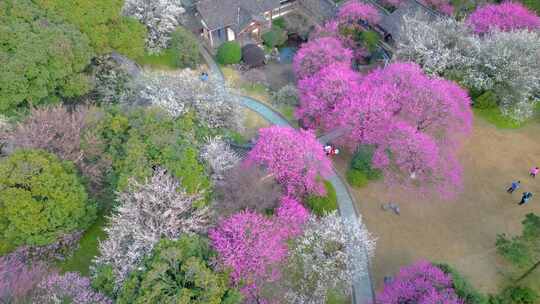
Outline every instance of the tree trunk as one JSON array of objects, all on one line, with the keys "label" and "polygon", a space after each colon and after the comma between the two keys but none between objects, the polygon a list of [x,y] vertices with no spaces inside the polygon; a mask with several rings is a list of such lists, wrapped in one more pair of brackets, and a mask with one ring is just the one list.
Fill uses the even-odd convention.
[{"label": "tree trunk", "polygon": [[522,275],[516,280],[516,284],[517,283],[519,282],[525,278],[535,270],[539,265],[540,267],[540,261],[538,261]]}]

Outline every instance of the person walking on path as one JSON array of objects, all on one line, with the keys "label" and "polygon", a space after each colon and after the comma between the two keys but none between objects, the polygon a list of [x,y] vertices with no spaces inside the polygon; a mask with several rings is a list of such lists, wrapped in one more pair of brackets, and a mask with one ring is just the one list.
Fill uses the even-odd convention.
[{"label": "person walking on path", "polygon": [[531,168],[530,172],[530,176],[534,178],[535,178],[535,176],[539,173],[540,169],[539,167],[535,167]]},{"label": "person walking on path", "polygon": [[522,198],[519,204],[519,205],[523,205],[528,203],[528,201],[532,198],[533,194],[530,192],[524,192],[522,196]]},{"label": "person walking on path", "polygon": [[511,184],[511,185],[507,190],[508,193],[512,193],[520,187],[520,181],[513,181]]},{"label": "person walking on path", "polygon": [[206,82],[208,80],[209,76],[207,72],[203,71],[201,74],[200,79],[204,82]]}]

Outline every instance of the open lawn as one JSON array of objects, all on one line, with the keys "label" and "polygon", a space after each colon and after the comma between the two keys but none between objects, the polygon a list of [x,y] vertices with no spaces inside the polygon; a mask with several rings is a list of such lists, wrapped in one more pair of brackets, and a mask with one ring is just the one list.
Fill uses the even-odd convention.
[{"label": "open lawn", "polygon": [[268,122],[257,113],[251,110],[247,109],[243,109],[245,115],[245,119],[244,123],[245,129],[241,132],[244,137],[248,139],[255,138],[253,137],[257,136],[259,128],[264,128],[270,126]]},{"label": "open lawn", "polygon": [[[532,212],[540,214],[540,178],[534,179],[528,176],[528,171],[532,165],[540,165],[540,124],[535,122],[518,129],[498,129],[481,118],[476,118],[473,134],[465,145],[460,157],[464,170],[464,192],[452,201],[420,198],[413,194],[391,189],[382,182],[372,183],[363,188],[354,190],[360,212],[369,229],[378,239],[376,254],[372,264],[374,282],[377,289],[382,287],[384,276],[393,275],[403,266],[421,258],[449,263],[469,278],[476,287],[485,292],[495,292],[505,281],[506,264],[496,253],[494,244],[498,233],[518,234],[521,230],[521,222],[526,214]],[[401,209],[401,216],[380,209],[381,204],[390,201],[398,203]],[[517,206],[523,191],[530,191],[535,194],[530,203],[524,206]],[[522,180],[522,187],[512,195],[505,192],[511,181],[516,179]],[[346,169],[350,155],[341,155],[336,161],[336,165],[343,174]]]}]

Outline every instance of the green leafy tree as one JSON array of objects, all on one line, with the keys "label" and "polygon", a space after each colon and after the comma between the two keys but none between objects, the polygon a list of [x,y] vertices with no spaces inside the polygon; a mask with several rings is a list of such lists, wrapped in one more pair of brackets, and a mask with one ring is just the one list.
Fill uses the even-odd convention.
[{"label": "green leafy tree", "polygon": [[497,238],[496,245],[498,253],[519,269],[525,271],[517,278],[516,282],[519,282],[531,274],[536,269],[540,266],[540,217],[532,213],[528,213],[522,222],[523,228],[522,234],[514,237],[509,237],[504,234],[498,235]]},{"label": "green leafy tree", "polygon": [[34,2],[48,11],[55,12],[67,21],[77,26],[81,32],[87,35],[90,40],[92,46],[98,54],[103,54],[115,50],[133,59],[140,57],[144,55],[144,46],[146,34],[146,29],[144,25],[140,23],[135,19],[120,15],[124,0],[96,0],[92,1],[84,0],[35,0]]},{"label": "green leafy tree", "polygon": [[376,32],[372,31],[364,31],[360,33],[361,40],[362,42],[369,52],[373,52],[377,49],[377,45],[380,39],[379,36]]},{"label": "green leafy tree", "polygon": [[207,240],[195,235],[184,235],[178,241],[163,240],[155,247],[153,255],[144,261],[142,269],[133,273],[125,283],[119,295],[117,303],[165,303],[196,304],[230,304],[241,303],[241,297],[238,291],[228,288],[229,283],[228,274],[213,271],[208,263],[213,255],[209,248]]},{"label": "green leafy tree", "polygon": [[218,48],[217,55],[217,61],[221,64],[232,64],[239,63],[241,59],[241,48],[237,41],[229,41],[224,43]]},{"label": "green leafy tree", "polygon": [[438,263],[433,265],[435,265],[445,273],[451,275],[452,279],[452,284],[455,291],[459,298],[463,300],[464,304],[488,304],[488,298],[477,290],[468,280],[468,279],[458,272],[456,269],[449,265],[444,263]]},{"label": "green leafy tree", "polygon": [[536,0],[521,0],[522,3],[530,9],[536,12],[537,15],[540,15],[540,1]]},{"label": "green leafy tree", "polygon": [[199,152],[196,145],[208,134],[206,127],[199,123],[191,113],[175,119],[159,108],[136,109],[126,113],[115,107],[104,115],[103,119],[92,129],[106,144],[106,152],[112,160],[113,173],[112,181],[117,190],[121,191],[125,189],[128,184],[128,180],[133,177],[141,182],[152,175],[153,169],[158,166],[164,167],[174,176],[180,180],[182,185],[190,193],[207,189],[210,184],[205,168],[198,158]]},{"label": "green leafy tree", "polygon": [[282,45],[286,42],[287,38],[287,34],[285,30],[282,28],[278,26],[274,26],[273,28],[262,35],[262,39],[263,39],[265,45],[271,48],[278,47]]},{"label": "green leafy tree", "polygon": [[68,162],[61,162],[56,156],[40,150],[18,150],[14,153],[0,162],[0,254],[7,252],[19,245],[45,245],[53,242],[62,234],[85,228],[94,220],[96,211],[95,204],[89,202],[83,184],[77,175],[74,165]]},{"label": "green leafy tree", "polygon": [[182,68],[189,67],[193,68],[199,65],[201,59],[199,51],[199,45],[197,39],[193,35],[193,34],[186,29],[182,27],[178,27],[171,35],[171,49],[174,55],[174,61],[176,66]]},{"label": "green leafy tree", "polygon": [[29,0],[6,0],[0,2],[0,35],[2,43],[0,43],[0,104],[0,112],[4,113],[12,111],[30,104],[36,105],[58,101],[59,97],[73,97],[81,95],[89,91],[91,87],[89,80],[83,72],[93,56],[93,52],[86,36],[80,33],[76,27],[62,22],[55,14],[47,14]]}]

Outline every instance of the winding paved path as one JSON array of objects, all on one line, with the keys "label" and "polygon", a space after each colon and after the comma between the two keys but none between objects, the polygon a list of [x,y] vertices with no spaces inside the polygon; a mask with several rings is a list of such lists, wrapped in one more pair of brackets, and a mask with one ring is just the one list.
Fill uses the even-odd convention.
[{"label": "winding paved path", "polygon": [[[359,225],[358,216],[354,206],[354,200],[347,186],[343,181],[334,168],[333,174],[329,179],[336,191],[339,208],[341,216],[353,225]],[[263,103],[250,97],[238,95],[241,105],[260,114],[264,118],[271,123],[276,125],[293,127],[284,117]],[[368,269],[367,275],[362,275],[358,274],[353,277],[353,303],[358,304],[366,304],[373,303],[374,295],[369,269],[370,269],[369,265],[365,265],[365,269]],[[225,84],[225,80],[222,72],[217,64],[204,47],[200,46],[201,53],[210,68],[210,77],[217,77],[221,83]],[[365,249],[361,252],[357,252],[353,253],[362,257],[360,260],[367,261],[368,259],[363,257],[368,254]]]}]

